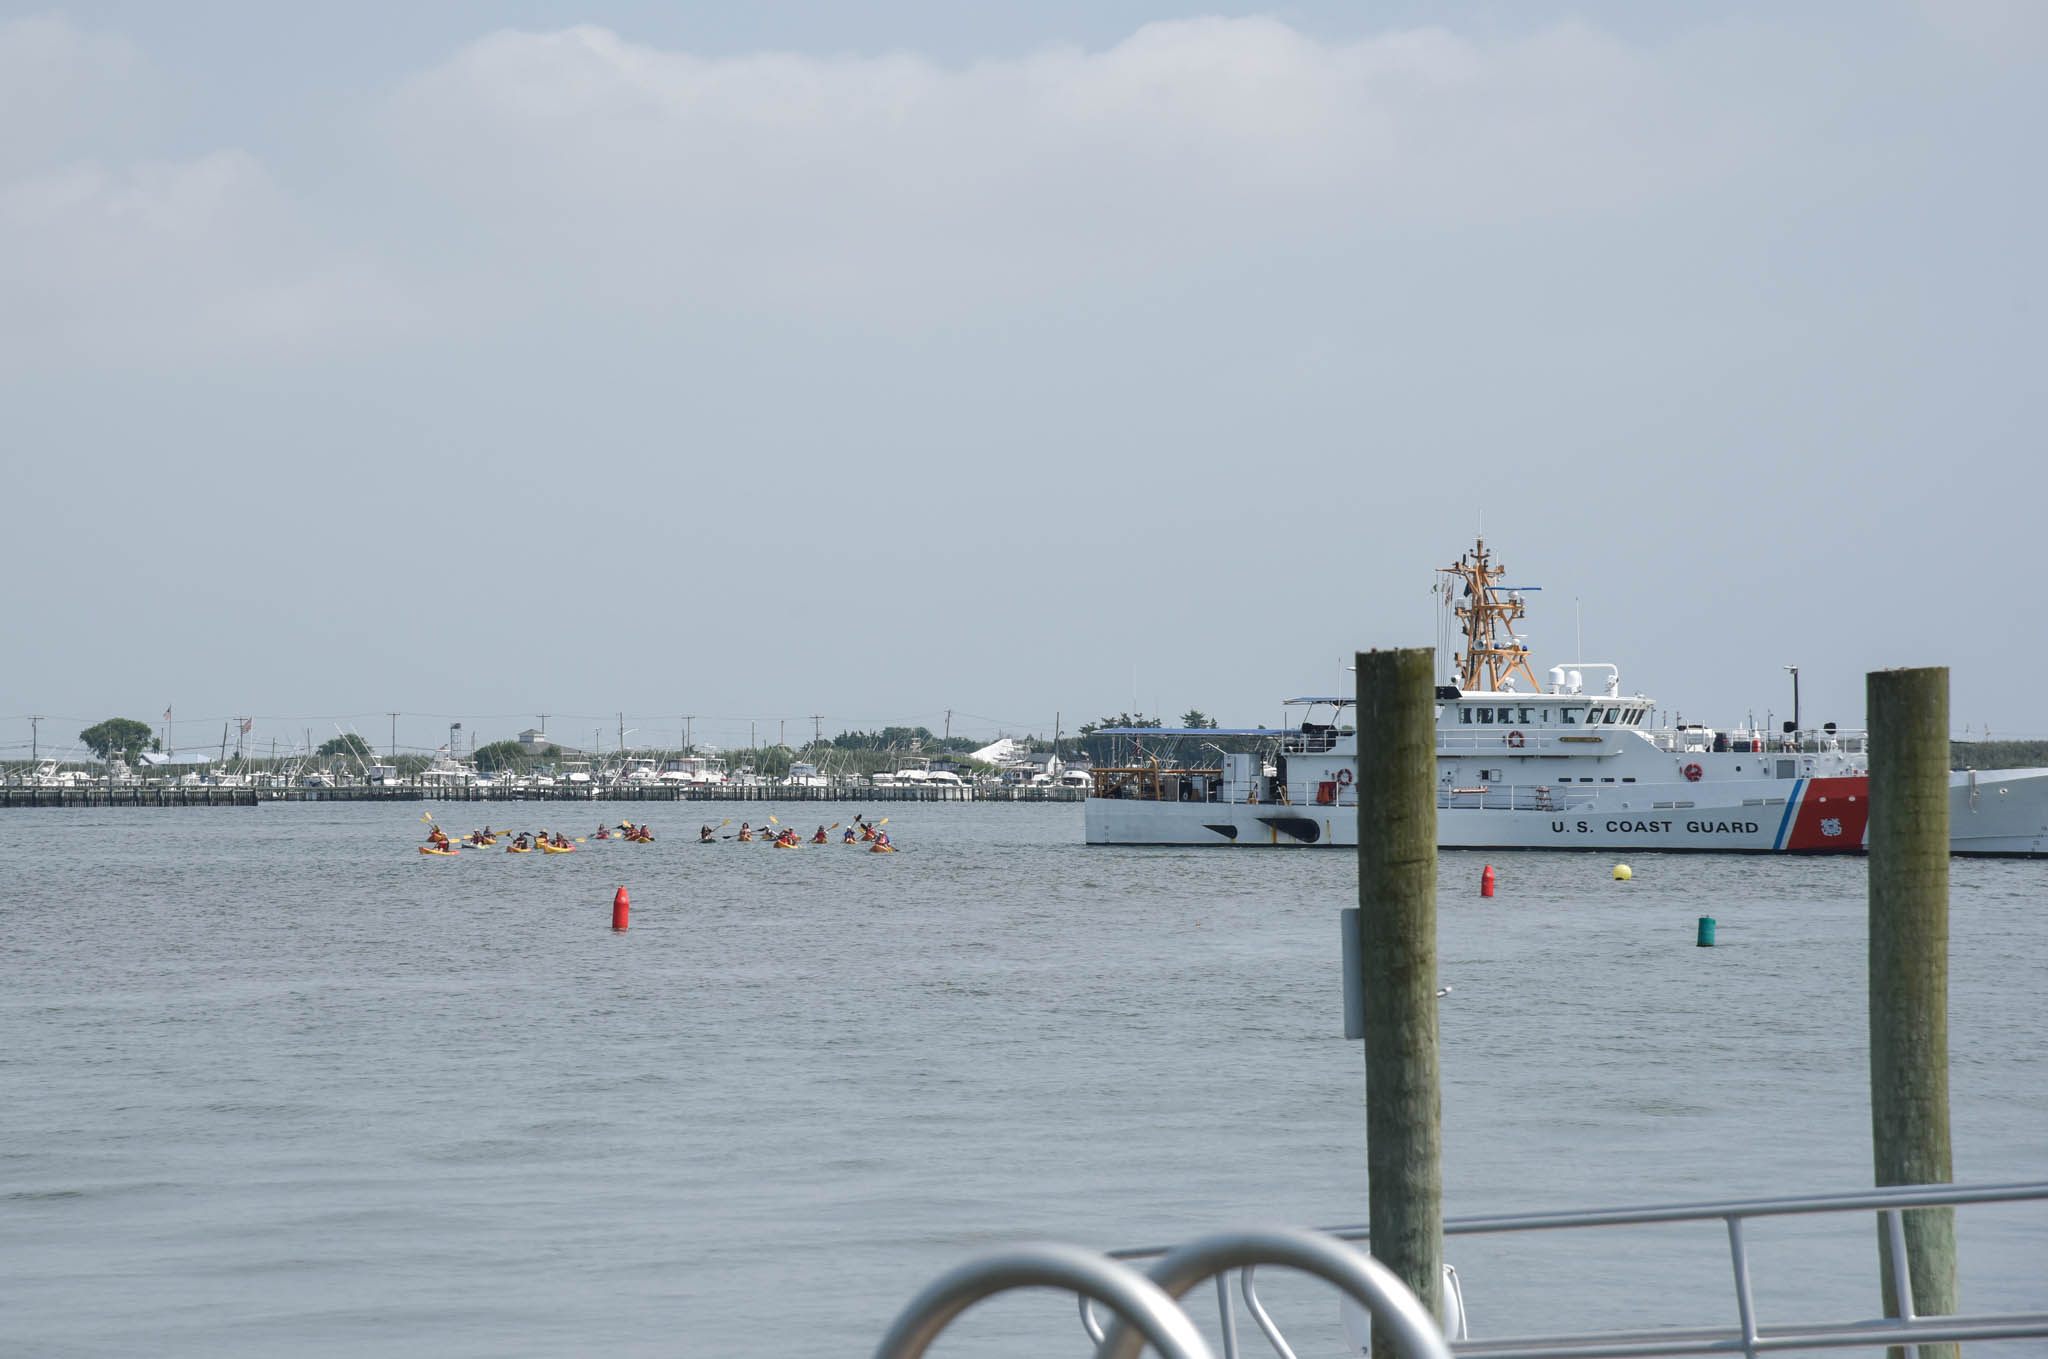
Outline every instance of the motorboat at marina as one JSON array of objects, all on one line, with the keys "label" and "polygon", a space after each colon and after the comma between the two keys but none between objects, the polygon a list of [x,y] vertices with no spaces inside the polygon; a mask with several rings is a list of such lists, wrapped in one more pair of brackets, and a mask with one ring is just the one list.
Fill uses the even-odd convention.
[{"label": "motorboat at marina", "polygon": [[[1541,685],[1529,667],[1529,645],[1515,629],[1527,608],[1523,593],[1504,586],[1483,541],[1442,572],[1452,579],[1442,599],[1465,643],[1436,692],[1437,827],[1440,847],[1822,853],[1859,851],[1866,845],[1869,752],[1865,734],[1834,725],[1770,733],[1748,726],[1657,725],[1655,700],[1622,691],[1618,666],[1605,662],[1552,667]],[[1216,758],[1163,763],[1159,755],[1095,769],[1084,818],[1087,843],[1112,845],[1356,846],[1356,740],[1348,696],[1290,699],[1302,721],[1282,732],[1141,728],[1103,730],[1168,756],[1192,743]],[[1951,775],[1950,816],[1952,853],[2048,857],[2048,768],[1956,772]],[[1214,743],[1227,739],[1259,748],[1225,751]]]}]

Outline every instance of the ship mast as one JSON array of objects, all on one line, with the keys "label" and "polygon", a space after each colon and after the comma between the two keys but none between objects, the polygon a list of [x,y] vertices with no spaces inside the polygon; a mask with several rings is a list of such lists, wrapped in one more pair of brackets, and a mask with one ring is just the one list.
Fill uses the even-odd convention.
[{"label": "ship mast", "polygon": [[1465,651],[1453,657],[1459,689],[1499,693],[1505,681],[1519,674],[1528,683],[1530,692],[1542,692],[1528,666],[1527,647],[1515,631],[1514,624],[1523,618],[1526,608],[1519,592],[1498,585],[1505,568],[1493,564],[1482,538],[1452,566],[1438,571],[1457,580],[1443,582],[1442,593],[1446,608],[1452,612],[1464,634]]}]

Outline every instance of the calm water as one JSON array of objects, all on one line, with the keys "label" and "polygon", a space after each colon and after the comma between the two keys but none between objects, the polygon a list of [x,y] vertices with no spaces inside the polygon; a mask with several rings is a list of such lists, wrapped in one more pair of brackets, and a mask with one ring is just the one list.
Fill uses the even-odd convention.
[{"label": "calm water", "polygon": [[[8,1354],[861,1354],[929,1278],[989,1243],[1050,1236],[1101,1246],[1148,1243],[1254,1221],[1355,1222],[1365,1219],[1361,1049],[1341,1038],[1336,912],[1356,890],[1349,855],[1084,849],[1077,806],[915,806],[895,814],[901,855],[692,842],[705,807],[656,808],[656,845],[591,844],[575,855],[418,857],[419,809],[314,805],[215,810],[17,811],[0,820],[0,1343]],[[1632,884],[1610,883],[1608,857],[1494,855],[1500,895],[1477,898],[1481,856],[1448,854],[1441,902],[1447,1206],[1451,1214],[1852,1188],[1870,1183],[1861,862],[1638,856]],[[1955,864],[1951,1025],[1956,1176],[1974,1182],[2048,1177],[2048,864]],[[1477,1330],[1730,1318],[1723,1237],[1706,1228],[1453,1244]],[[1775,1230],[1761,1241],[1764,1314],[1868,1315],[1875,1307],[1866,1218]],[[1964,1210],[1966,1304],[2043,1306],[2048,1213]],[[970,1312],[940,1347],[949,1354],[1085,1353],[1070,1304],[1037,1294]],[[1331,1299],[1273,1283],[1304,1356],[1340,1350]],[[620,883],[633,893],[633,929],[611,934],[608,903]],[[539,818],[587,834],[599,813],[555,806]],[[1698,915],[1718,917],[1720,947],[1691,947]],[[459,832],[487,809],[451,808]]]}]

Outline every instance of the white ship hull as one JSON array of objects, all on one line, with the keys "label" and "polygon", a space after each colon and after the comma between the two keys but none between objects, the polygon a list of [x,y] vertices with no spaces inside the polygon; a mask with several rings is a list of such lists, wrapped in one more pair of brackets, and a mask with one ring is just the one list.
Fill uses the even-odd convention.
[{"label": "white ship hull", "polygon": [[[1779,853],[1857,852],[1865,847],[1868,781],[1860,777],[1717,783],[1709,797],[1697,785],[1636,785],[1625,794],[1600,792],[1565,809],[1455,804],[1484,802],[1484,795],[1443,795],[1437,816],[1440,849],[1548,849]],[[1089,798],[1084,809],[1086,842],[1095,845],[1224,847],[1356,848],[1356,806],[1347,785],[1334,804],[1288,805]],[[2035,769],[1954,776],[1950,809],[1952,853],[2048,857],[2048,770]]]}]

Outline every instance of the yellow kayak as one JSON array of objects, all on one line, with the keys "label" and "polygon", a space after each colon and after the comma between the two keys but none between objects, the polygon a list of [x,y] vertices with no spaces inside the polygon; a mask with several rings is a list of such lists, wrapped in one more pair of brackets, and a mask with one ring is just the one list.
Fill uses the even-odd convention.
[{"label": "yellow kayak", "polygon": [[460,851],[456,849],[448,849],[444,850],[424,845],[419,847],[419,854],[450,857],[458,856]]},{"label": "yellow kayak", "polygon": [[574,852],[574,845],[559,847],[547,844],[539,846],[544,852],[553,854],[566,853]]},{"label": "yellow kayak", "polygon": [[530,847],[523,848],[516,846],[508,846],[506,852],[510,853],[521,854],[532,852]]},{"label": "yellow kayak", "polygon": [[869,852],[874,853],[895,853],[899,851],[893,845],[875,844],[870,846]]}]

